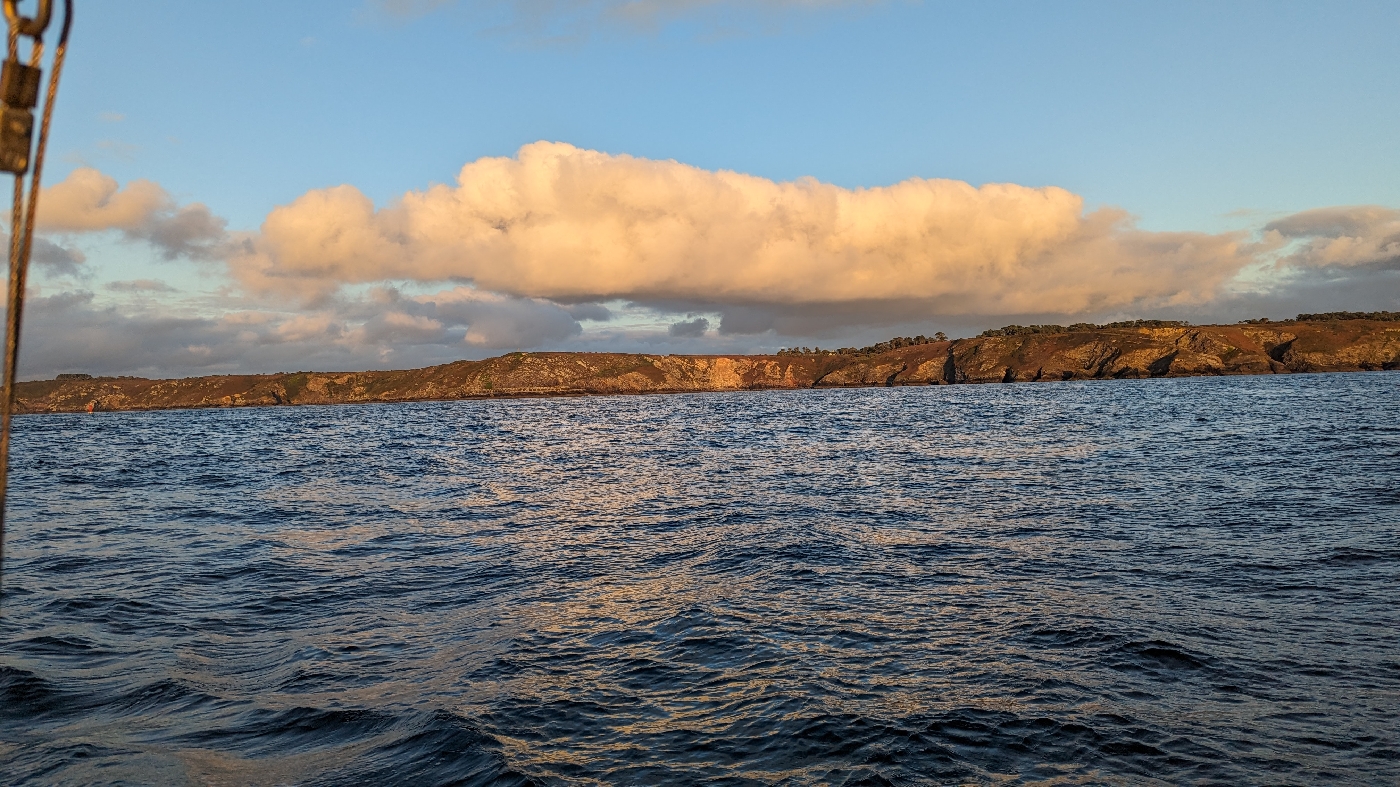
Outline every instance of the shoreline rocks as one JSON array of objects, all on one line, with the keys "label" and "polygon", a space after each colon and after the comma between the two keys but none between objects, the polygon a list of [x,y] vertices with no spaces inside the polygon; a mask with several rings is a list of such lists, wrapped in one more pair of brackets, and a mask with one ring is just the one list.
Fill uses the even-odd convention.
[{"label": "shoreline rocks", "polygon": [[1018,382],[1388,370],[1400,369],[1400,321],[1329,320],[1268,325],[1192,326],[1101,328],[936,341],[868,355],[818,353],[742,356],[729,355],[665,356],[612,353],[518,352],[479,361],[462,361],[414,370],[212,376],[165,380],[60,375],[61,379],[23,382],[16,385],[17,413],[43,413],[389,402],[490,398]]}]

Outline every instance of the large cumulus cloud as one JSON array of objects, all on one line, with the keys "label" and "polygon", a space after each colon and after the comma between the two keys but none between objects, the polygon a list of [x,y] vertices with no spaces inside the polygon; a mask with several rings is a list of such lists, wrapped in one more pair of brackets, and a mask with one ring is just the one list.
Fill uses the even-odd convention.
[{"label": "large cumulus cloud", "polygon": [[229,262],[234,275],[254,292],[314,293],[386,278],[425,281],[468,280],[489,291],[568,301],[623,299],[747,306],[780,306],[898,302],[922,304],[929,313],[998,314],[1050,311],[1072,314],[1149,302],[1199,302],[1250,261],[1254,249],[1239,235],[1142,232],[1119,210],[1101,210],[1085,216],[1081,198],[1062,189],[996,184],[975,187],[959,181],[912,179],[887,187],[848,189],[810,179],[787,182],[542,142],[524,146],[514,158],[485,158],[464,166],[454,186],[441,185],[405,195],[394,204],[380,209],[351,185],[313,191],[271,212],[254,242]]}]

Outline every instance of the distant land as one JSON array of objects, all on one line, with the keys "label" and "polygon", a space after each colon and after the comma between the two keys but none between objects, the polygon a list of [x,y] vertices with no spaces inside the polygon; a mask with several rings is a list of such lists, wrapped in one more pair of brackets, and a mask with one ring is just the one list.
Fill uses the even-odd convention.
[{"label": "distant land", "polygon": [[906,337],[863,348],[783,350],[773,355],[659,355],[568,352],[517,352],[493,358],[402,371],[322,372],[211,376],[169,380],[65,374],[54,380],[18,383],[17,412],[41,413],[392,402],[520,397],[1018,382],[1390,370],[1400,369],[1400,312],[1301,314],[1295,321],[1250,320],[1240,324],[1196,326],[1168,321],[1139,321],[1107,324],[1009,326],[966,339]]}]

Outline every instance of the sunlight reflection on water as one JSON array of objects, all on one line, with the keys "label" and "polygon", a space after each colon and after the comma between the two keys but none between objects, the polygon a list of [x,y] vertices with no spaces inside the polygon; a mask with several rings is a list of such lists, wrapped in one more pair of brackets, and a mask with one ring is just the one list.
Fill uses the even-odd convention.
[{"label": "sunlight reflection on water", "polygon": [[27,417],[18,422],[0,657],[0,767],[9,782],[468,783],[935,783],[1024,779],[1058,783],[1395,781],[1400,775],[1396,609],[1400,374],[1354,375],[436,403],[408,405]]}]

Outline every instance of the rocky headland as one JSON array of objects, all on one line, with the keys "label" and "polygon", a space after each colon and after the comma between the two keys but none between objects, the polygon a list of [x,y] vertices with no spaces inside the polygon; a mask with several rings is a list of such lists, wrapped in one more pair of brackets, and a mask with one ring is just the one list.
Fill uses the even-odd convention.
[{"label": "rocky headland", "polygon": [[899,339],[869,348],[839,350],[787,350],[774,355],[715,355],[691,356],[561,352],[517,352],[493,358],[404,371],[324,372],[213,376],[180,379],[94,378],[79,374],[60,375],[60,379],[19,383],[16,392],[18,413],[37,413],[416,401],[500,397],[703,392],[743,390],[1062,381],[1070,380],[1400,370],[1400,312],[1362,316],[1301,315],[1299,320],[1202,326],[1146,321],[1098,326],[1007,326],[970,339]]}]

